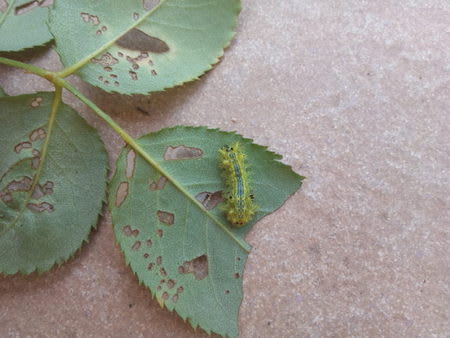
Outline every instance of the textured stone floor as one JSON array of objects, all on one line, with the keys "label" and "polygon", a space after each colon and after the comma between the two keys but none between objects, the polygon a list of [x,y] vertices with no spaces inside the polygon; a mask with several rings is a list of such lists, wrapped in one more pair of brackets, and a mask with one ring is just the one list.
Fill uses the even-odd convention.
[{"label": "textured stone floor", "polygon": [[[447,0],[347,0],[294,0],[281,2],[245,0],[236,38],[215,70],[196,82],[155,95],[129,97],[107,94],[74,78],[74,83],[134,136],[178,124],[203,125],[236,131],[277,152],[298,172],[308,177],[303,186],[283,207],[256,224],[247,239],[254,248],[247,263],[244,278],[244,298],[240,311],[239,324],[242,337],[312,337],[329,336],[444,337],[450,334],[450,4]],[[161,309],[137,283],[114,243],[110,220],[108,215],[93,233],[90,242],[68,263],[43,275],[0,277],[0,337],[201,337],[174,314]],[[10,95],[50,89],[44,80],[0,66],[0,84]],[[122,144],[118,137],[82,105],[67,95],[65,99],[99,129],[109,151],[112,165]],[[61,67],[55,52],[39,49],[20,59],[53,69]]]}]

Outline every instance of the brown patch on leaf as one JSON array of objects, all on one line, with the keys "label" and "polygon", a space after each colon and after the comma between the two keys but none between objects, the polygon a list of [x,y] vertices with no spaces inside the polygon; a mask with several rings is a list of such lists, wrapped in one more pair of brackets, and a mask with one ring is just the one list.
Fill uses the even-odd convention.
[{"label": "brown patch on leaf", "polygon": [[165,176],[161,176],[158,180],[156,183],[156,181],[152,181],[149,186],[149,189],[154,191],[155,190],[160,190],[164,189],[165,185],[167,181],[167,179]]},{"label": "brown patch on leaf", "polygon": [[172,213],[159,210],[157,212],[157,216],[160,222],[165,224],[168,225],[173,225],[174,223],[174,214]]},{"label": "brown patch on leaf", "polygon": [[132,149],[128,151],[126,161],[126,176],[129,178],[131,178],[134,174],[136,158],[136,154],[135,153]]}]

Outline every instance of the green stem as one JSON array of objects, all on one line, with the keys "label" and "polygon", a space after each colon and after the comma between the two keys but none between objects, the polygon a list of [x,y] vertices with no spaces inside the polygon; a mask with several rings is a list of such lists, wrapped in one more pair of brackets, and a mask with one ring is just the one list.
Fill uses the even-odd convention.
[{"label": "green stem", "polygon": [[33,65],[26,64],[18,61],[2,57],[0,57],[0,64],[3,64],[17,68],[23,69],[28,72],[37,75],[46,79],[52,82],[54,77],[54,73]]},{"label": "green stem", "polygon": [[6,19],[10,12],[14,6],[16,0],[10,0],[9,3],[8,7],[1,17],[0,18],[0,26],[2,26],[2,25]]},{"label": "green stem", "polygon": [[[120,135],[120,136],[128,145],[154,168],[167,178],[179,191],[190,199],[192,203],[205,212],[203,205],[188,192],[159,165],[154,159],[150,157],[148,153],[127,133],[109,116],[99,108],[74,87],[63,79],[59,79],[59,84],[69,91],[89,107],[101,118],[116,132]],[[246,242],[240,239],[225,225],[220,222],[215,216],[208,212],[207,211],[209,217],[246,252],[250,252],[251,248]]]}]

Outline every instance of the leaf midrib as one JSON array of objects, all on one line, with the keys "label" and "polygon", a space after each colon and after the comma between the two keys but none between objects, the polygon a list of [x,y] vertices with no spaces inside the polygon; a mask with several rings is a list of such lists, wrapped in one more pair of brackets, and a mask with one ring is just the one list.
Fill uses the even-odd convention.
[{"label": "leaf midrib", "polygon": [[64,69],[57,75],[64,78],[72,74],[92,60],[95,57],[109,48],[119,39],[130,31],[138,26],[146,19],[158,10],[161,6],[167,2],[167,0],[160,0],[160,3],[137,20],[130,26],[121,33],[103,45],[99,48],[82,59],[76,63]]}]

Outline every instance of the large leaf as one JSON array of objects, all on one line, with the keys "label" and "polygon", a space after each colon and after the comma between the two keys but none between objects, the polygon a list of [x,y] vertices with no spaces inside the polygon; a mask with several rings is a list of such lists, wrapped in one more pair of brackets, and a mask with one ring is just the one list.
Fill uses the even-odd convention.
[{"label": "large leaf", "polygon": [[[9,96],[0,99],[0,272],[5,274],[26,273],[49,270],[55,263],[59,264],[66,260],[86,241],[91,228],[95,226],[105,193],[106,185],[107,156],[102,143],[97,134],[80,116],[66,105],[61,105],[51,132],[49,134],[48,117],[51,109],[52,97],[51,93],[38,93],[33,95]],[[45,141],[48,137],[47,155],[43,157]],[[33,179],[36,183],[33,189]]]},{"label": "large leaf", "polygon": [[0,14],[0,51],[18,51],[35,46],[42,45],[53,39],[49,31],[46,23],[48,16],[48,8],[40,7],[43,1],[35,0],[8,0],[8,5],[1,9],[4,11]]},{"label": "large leaf", "polygon": [[58,0],[50,15],[50,28],[56,40],[56,49],[66,67],[75,65],[71,70],[77,70],[82,79],[107,91],[114,91],[122,93],[145,93],[162,90],[195,79],[209,69],[223,53],[223,49],[231,40],[238,13],[240,9],[240,0],[161,0],[157,6],[151,6],[159,1],[143,0],[101,1],[83,0]]},{"label": "large leaf", "polygon": [[[280,162],[281,156],[267,151],[265,147],[254,144],[238,135],[204,128],[178,127],[143,136],[138,141],[150,158],[155,159],[157,168],[151,167],[148,162],[128,148],[124,149],[117,162],[117,169],[110,186],[110,204],[116,237],[124,253],[126,260],[141,282],[149,288],[160,304],[164,304],[170,310],[175,310],[184,319],[188,319],[193,327],[201,326],[205,331],[231,336],[237,336],[237,315],[242,296],[242,279],[244,266],[250,247],[244,241],[244,236],[257,220],[278,208],[300,186],[302,177]],[[231,144],[238,140],[246,151],[251,172],[253,191],[259,210],[251,223],[239,229],[231,228],[220,207],[221,193],[224,187],[218,166],[218,149],[226,144]]]}]

